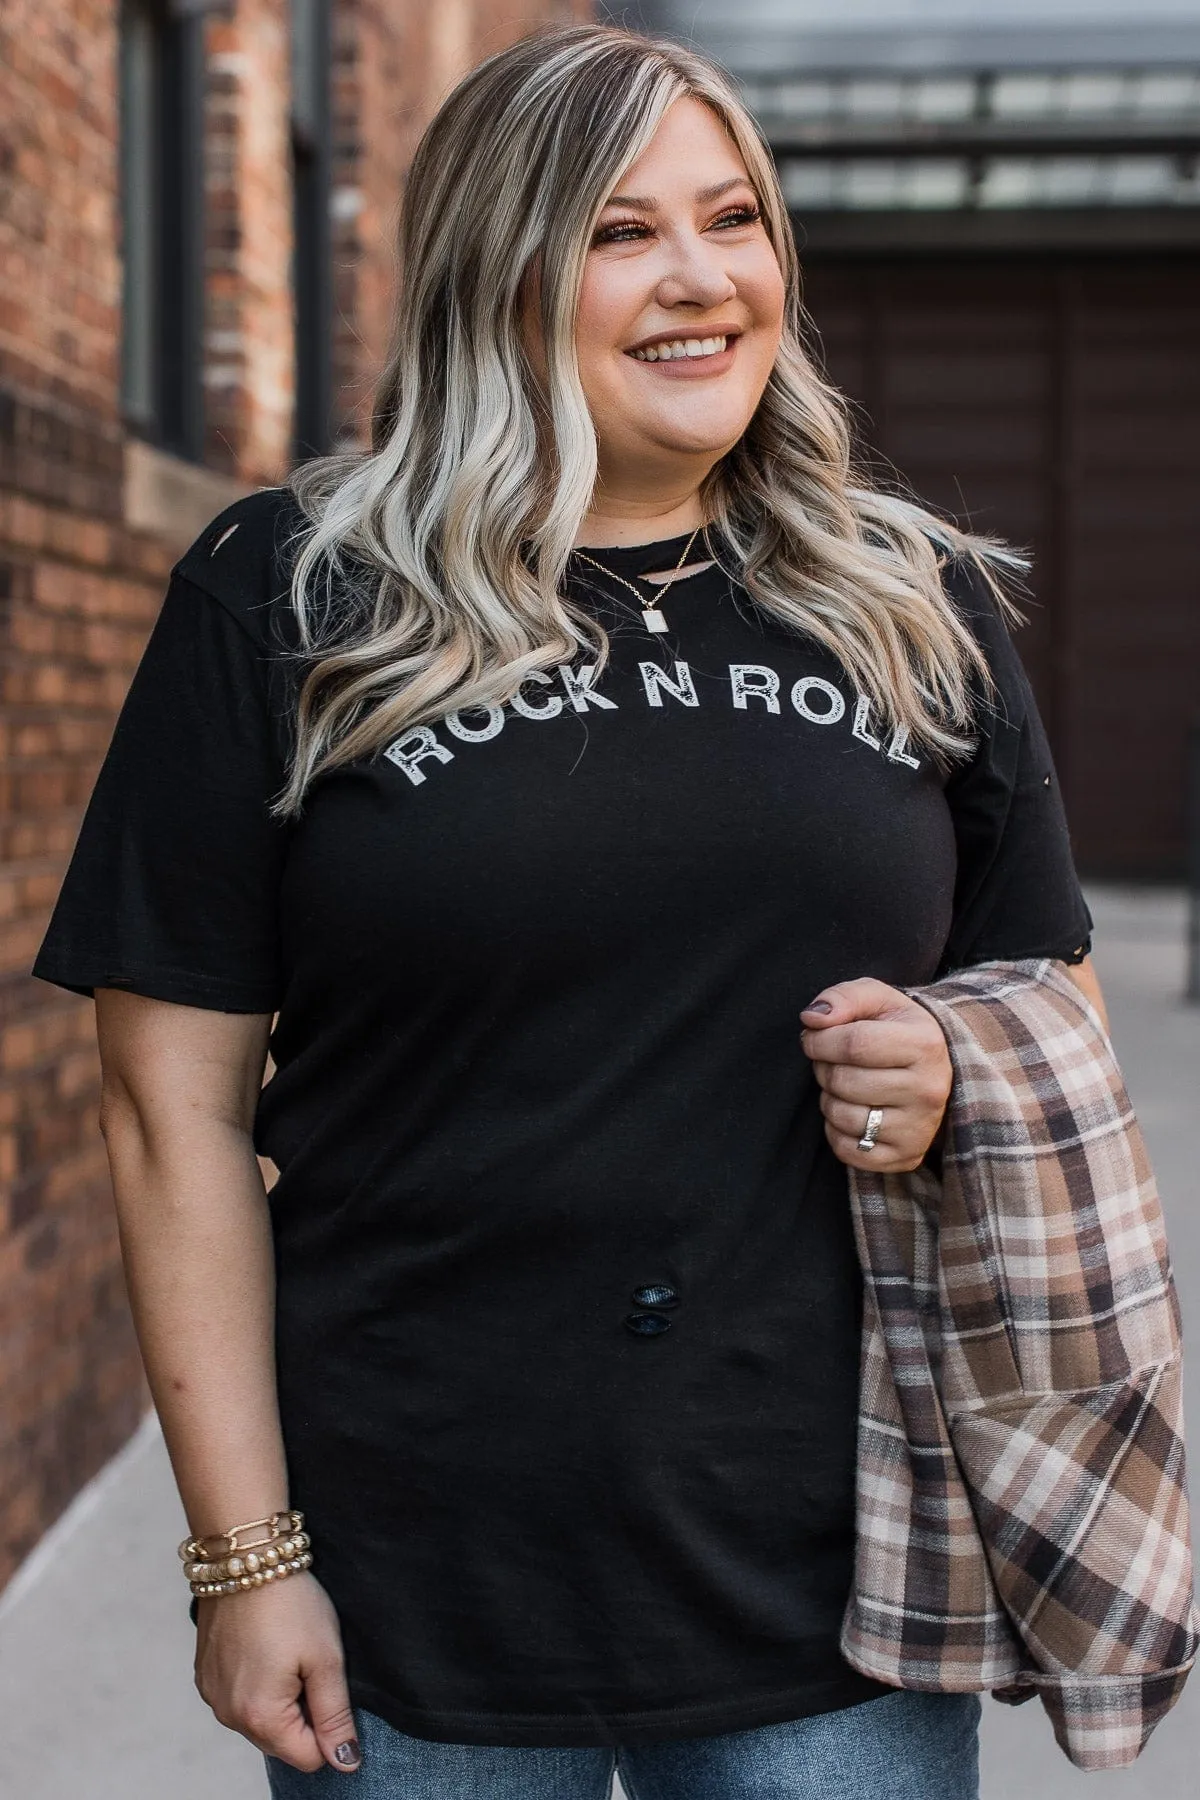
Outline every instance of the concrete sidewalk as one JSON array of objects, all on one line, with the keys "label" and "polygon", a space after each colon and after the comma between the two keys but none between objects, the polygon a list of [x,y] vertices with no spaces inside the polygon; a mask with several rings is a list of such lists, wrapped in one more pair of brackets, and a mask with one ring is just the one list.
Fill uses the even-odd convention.
[{"label": "concrete sidewalk", "polygon": [[[192,1687],[193,1636],[174,1549],[186,1528],[160,1436],[152,1419],[61,1520],[0,1599],[0,1800],[266,1800],[262,1758],[246,1742],[218,1726]],[[1200,1118],[1200,1008],[1182,1004],[1184,903],[1180,893],[1089,888],[1097,928],[1095,958],[1108,999],[1115,1046],[1149,1144],[1164,1199],[1179,1287],[1192,1345],[1200,1328],[1200,1183],[1192,1137]],[[1119,1800],[1189,1800],[1197,1791],[1200,1756],[1200,1677],[1195,1678],[1134,1769],[1084,1778],[1065,1761],[1036,1702],[1016,1710],[985,1703],[983,1800],[1062,1800],[1086,1792]],[[1188,1418],[1200,1418],[1200,1349],[1192,1349]]]}]

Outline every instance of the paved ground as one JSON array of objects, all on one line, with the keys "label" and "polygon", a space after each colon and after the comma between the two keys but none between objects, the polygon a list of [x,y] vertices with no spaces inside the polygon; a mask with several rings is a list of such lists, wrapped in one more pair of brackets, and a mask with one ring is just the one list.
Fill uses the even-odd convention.
[{"label": "paved ground", "polygon": [[[191,1684],[193,1635],[173,1547],[186,1529],[161,1442],[152,1421],[74,1506],[0,1600],[0,1800],[266,1800],[261,1757],[242,1740],[216,1725]],[[1096,959],[1110,1007],[1115,1045],[1150,1146],[1166,1207],[1179,1285],[1192,1344],[1189,1419],[1200,1419],[1200,1183],[1192,1137],[1200,1112],[1200,1007],[1183,1005],[1183,911],[1181,895],[1090,889],[1097,926]],[[1200,1680],[1198,1675],[1133,1770],[1084,1778],[1059,1753],[1037,1703],[1013,1711],[990,1702],[985,1706],[984,1800],[1066,1800],[1085,1791],[1101,1800],[1192,1800],[1200,1761]]]}]

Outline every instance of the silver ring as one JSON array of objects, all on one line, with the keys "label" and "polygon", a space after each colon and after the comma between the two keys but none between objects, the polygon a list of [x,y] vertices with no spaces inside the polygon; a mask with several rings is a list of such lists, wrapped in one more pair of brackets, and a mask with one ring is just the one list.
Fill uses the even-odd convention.
[{"label": "silver ring", "polygon": [[867,1118],[863,1134],[858,1141],[857,1146],[861,1151],[870,1151],[876,1147],[876,1138],[883,1121],[884,1113],[882,1108],[873,1107],[868,1109]]}]

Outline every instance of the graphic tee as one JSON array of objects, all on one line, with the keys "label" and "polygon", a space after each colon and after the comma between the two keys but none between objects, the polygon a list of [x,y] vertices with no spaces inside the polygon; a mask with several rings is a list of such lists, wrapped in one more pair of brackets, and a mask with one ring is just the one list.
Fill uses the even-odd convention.
[{"label": "graphic tee", "polygon": [[[416,1737],[468,1744],[585,1746],[717,1734],[848,1706],[891,1691],[848,1667],[837,1644],[851,1580],[861,1285],[848,1210],[848,1173],[829,1147],[798,1013],[825,984],[865,975],[899,986],[993,957],[1083,956],[1090,932],[1047,742],[1021,664],[986,586],[963,564],[947,568],[947,587],[985,646],[1001,692],[972,760],[946,778],[924,751],[882,731],[835,656],[769,617],[720,567],[659,591],[670,632],[648,634],[633,595],[574,558],[570,593],[611,629],[612,662],[600,675],[584,658],[532,677],[505,707],[451,713],[314,782],[299,821],[277,823],[266,809],[283,784],[295,679],[278,650],[295,640],[286,582],[291,498],[275,489],[224,512],[178,564],[117,725],[33,973],[84,995],[103,985],[202,1008],[276,1014],[254,1143],[281,1171],[269,1197],[276,1250],[278,1379],[292,1503],[306,1512],[318,1576],[341,1616],[352,1700]],[[675,566],[684,537],[594,556],[625,577]]]}]

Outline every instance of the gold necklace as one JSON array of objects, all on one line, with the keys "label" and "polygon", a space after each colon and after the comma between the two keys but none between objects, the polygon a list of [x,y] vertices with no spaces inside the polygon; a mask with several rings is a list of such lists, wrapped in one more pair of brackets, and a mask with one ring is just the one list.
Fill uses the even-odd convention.
[{"label": "gold necklace", "polygon": [[[628,580],[587,555],[584,551],[577,549],[574,554],[600,572],[621,583],[633,592],[642,610],[642,615],[647,631],[654,633],[664,633],[670,629],[663,613],[657,606],[646,601],[637,588]],[[688,540],[674,570],[670,572],[662,585],[668,585],[677,579],[697,537],[701,531],[706,531],[706,525],[695,529]],[[648,580],[647,575],[636,579]]]}]

